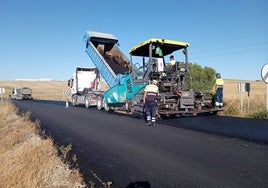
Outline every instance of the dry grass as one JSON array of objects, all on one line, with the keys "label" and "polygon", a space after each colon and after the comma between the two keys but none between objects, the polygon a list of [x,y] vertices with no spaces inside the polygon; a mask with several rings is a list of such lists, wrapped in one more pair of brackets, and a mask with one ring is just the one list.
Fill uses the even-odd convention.
[{"label": "dry grass", "polygon": [[11,92],[11,89],[17,86],[18,87],[28,87],[32,89],[32,95],[34,99],[53,100],[64,100],[64,96],[63,96],[62,92],[70,88],[67,85],[67,81],[0,81],[0,87],[6,88],[5,89],[6,91],[4,95],[2,96],[6,99]]},{"label": "dry grass", "polygon": [[63,163],[61,159],[57,154],[57,150],[53,145],[53,141],[50,139],[42,139],[38,133],[40,131],[38,122],[31,122],[29,119],[31,113],[27,113],[22,116],[18,116],[16,112],[17,111],[14,105],[5,101],[4,103],[0,103],[0,154],[0,164],[1,168],[0,175],[0,187],[75,187],[83,187],[83,179],[78,170],[76,169],[70,169],[68,165]]},{"label": "dry grass", "polygon": [[[224,113],[228,115],[239,116],[246,116],[249,114],[257,112],[266,109],[266,83],[265,83],[261,81],[252,81],[234,80],[230,80],[226,79],[225,81],[224,90],[224,95],[225,111]],[[240,83],[246,83],[246,82],[250,83],[251,90],[249,94],[250,94],[249,97],[247,92],[244,92],[240,93],[238,89],[239,82]]]}]

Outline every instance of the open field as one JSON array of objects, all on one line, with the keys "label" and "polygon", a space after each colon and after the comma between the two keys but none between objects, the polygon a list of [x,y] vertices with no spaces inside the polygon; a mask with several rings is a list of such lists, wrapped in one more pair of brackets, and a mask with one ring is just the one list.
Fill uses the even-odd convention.
[{"label": "open field", "polygon": [[[262,81],[253,81],[237,80],[225,79],[224,94],[224,100],[226,113],[229,115],[236,115],[243,116],[247,114],[262,110],[266,108],[266,84]],[[30,87],[32,90],[34,99],[53,100],[59,100],[64,101],[66,98],[62,92],[68,89],[67,81],[0,81],[0,87],[6,88],[6,92],[3,95],[4,98],[7,98],[10,93],[12,88],[16,86],[23,86]],[[239,83],[246,83],[250,83],[251,90],[249,97],[247,92],[239,93],[238,88]],[[101,82],[103,88],[108,88],[106,84],[103,82]]]},{"label": "open field", "polygon": [[[266,88],[267,86],[265,82],[261,81],[255,81],[235,80],[231,80],[225,79],[224,90],[224,100],[226,104],[225,109],[226,107],[226,112],[227,114],[229,109],[236,111],[237,111],[237,114],[234,113],[233,115],[236,115],[242,116],[262,110],[266,109]],[[248,92],[244,92],[240,93],[238,87],[239,83],[250,83],[250,92],[248,97]],[[232,115],[232,114],[229,110],[229,115]]]}]

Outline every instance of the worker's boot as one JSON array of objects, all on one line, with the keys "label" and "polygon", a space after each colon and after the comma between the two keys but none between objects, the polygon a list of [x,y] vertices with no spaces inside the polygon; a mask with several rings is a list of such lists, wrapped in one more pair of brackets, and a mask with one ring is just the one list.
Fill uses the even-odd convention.
[{"label": "worker's boot", "polygon": [[156,124],[156,118],[154,117],[152,117],[152,126],[155,126]]},{"label": "worker's boot", "polygon": [[151,126],[152,124],[152,122],[151,121],[147,121],[145,125],[147,126]]},{"label": "worker's boot", "polygon": [[151,126],[152,122],[151,121],[151,116],[147,116],[146,122],[146,126]]}]

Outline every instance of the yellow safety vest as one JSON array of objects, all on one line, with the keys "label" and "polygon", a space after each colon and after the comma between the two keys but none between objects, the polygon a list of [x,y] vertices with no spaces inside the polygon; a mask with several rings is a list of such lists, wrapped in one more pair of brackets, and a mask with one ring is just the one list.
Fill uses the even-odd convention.
[{"label": "yellow safety vest", "polygon": [[221,78],[217,78],[216,81],[216,85],[218,85],[218,89],[219,88],[223,87],[224,83],[224,80]]},{"label": "yellow safety vest", "polygon": [[156,99],[156,96],[159,90],[157,86],[153,84],[150,84],[146,86],[144,90],[146,93],[146,100],[152,101]]},{"label": "yellow safety vest", "polygon": [[144,90],[145,91],[148,93],[148,92],[153,93],[158,93],[158,87],[157,86],[153,84],[150,84],[146,86]]}]

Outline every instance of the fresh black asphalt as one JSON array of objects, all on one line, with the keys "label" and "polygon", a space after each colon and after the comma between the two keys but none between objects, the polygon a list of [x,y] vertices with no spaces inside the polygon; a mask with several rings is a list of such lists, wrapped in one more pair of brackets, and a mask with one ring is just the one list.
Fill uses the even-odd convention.
[{"label": "fresh black asphalt", "polygon": [[[33,119],[39,119],[42,127],[52,136],[58,145],[72,145],[73,152],[77,155],[79,167],[84,175],[89,186],[93,181],[97,187],[107,187],[107,182],[112,182],[111,187],[143,187],[162,188],[195,187],[232,187],[255,188],[268,187],[268,148],[267,144],[249,136],[239,139],[230,130],[230,135],[217,133],[218,127],[229,130],[231,126],[253,124],[262,128],[268,121],[263,121],[216,116],[186,117],[159,121],[156,127],[147,127],[142,119],[133,118],[125,115],[100,111],[94,108],[74,107],[65,108],[65,102],[49,101],[13,101],[22,112],[31,111]],[[209,131],[210,127],[215,130]],[[200,126],[199,130],[196,126]]]}]

